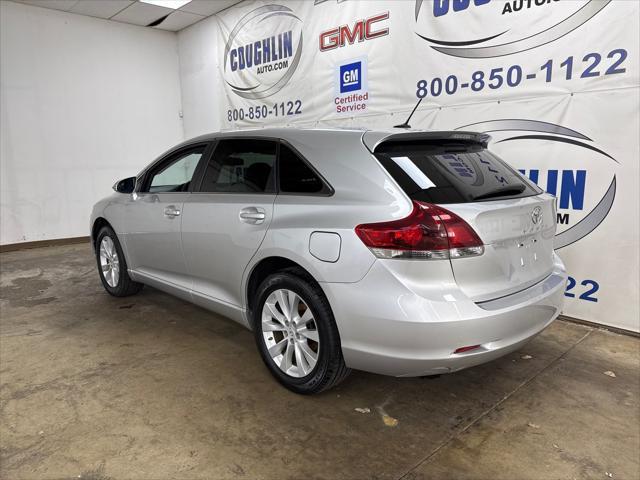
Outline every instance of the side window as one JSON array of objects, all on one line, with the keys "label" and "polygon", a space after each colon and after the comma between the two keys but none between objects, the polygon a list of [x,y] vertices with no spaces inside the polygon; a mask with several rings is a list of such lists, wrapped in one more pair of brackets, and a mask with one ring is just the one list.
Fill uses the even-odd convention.
[{"label": "side window", "polygon": [[300,193],[304,194],[315,193],[327,193],[328,190],[323,182],[315,172],[290,148],[284,144],[280,145],[279,169],[280,191],[284,193]]},{"label": "side window", "polygon": [[199,192],[231,192],[254,193],[275,193],[275,186],[274,167],[275,163],[277,146],[276,142],[268,140],[220,140],[208,165]]},{"label": "side window", "polygon": [[148,191],[152,193],[167,192],[185,192],[189,190],[190,183],[196,168],[206,148],[203,146],[181,154],[158,170],[152,173],[149,183]]}]

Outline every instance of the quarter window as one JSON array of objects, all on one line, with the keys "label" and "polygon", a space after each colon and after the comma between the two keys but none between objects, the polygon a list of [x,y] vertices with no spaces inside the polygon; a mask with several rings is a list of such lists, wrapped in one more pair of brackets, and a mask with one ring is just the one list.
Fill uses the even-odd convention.
[{"label": "quarter window", "polygon": [[274,168],[276,156],[277,145],[274,141],[264,140],[221,140],[216,147],[214,154],[208,165],[199,191],[203,192],[275,193],[275,185]]},{"label": "quarter window", "polygon": [[279,169],[280,191],[286,193],[299,193],[304,194],[319,193],[323,193],[326,188],[324,183],[319,177],[292,149],[282,143],[280,146]]},{"label": "quarter window", "polygon": [[189,191],[189,187],[196,168],[206,148],[203,146],[179,155],[174,160],[163,166],[151,176],[148,191],[152,193],[167,192],[185,192]]}]

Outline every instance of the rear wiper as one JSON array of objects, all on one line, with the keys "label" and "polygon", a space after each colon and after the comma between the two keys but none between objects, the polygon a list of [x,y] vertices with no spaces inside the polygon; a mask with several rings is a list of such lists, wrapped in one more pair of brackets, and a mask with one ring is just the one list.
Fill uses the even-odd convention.
[{"label": "rear wiper", "polygon": [[497,197],[516,195],[522,193],[526,189],[526,185],[519,185],[515,186],[507,186],[495,189],[485,193],[472,197],[472,200],[479,200]]}]

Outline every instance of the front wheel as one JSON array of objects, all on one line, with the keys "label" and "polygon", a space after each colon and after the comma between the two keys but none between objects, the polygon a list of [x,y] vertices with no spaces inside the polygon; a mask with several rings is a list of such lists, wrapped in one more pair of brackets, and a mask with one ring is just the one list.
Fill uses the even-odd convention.
[{"label": "front wheel", "polygon": [[129,277],[127,270],[127,266],[120,243],[113,229],[105,226],[99,232],[96,239],[96,257],[100,278],[105,289],[110,294],[117,297],[122,297],[132,295],[139,292],[144,285],[134,281]]},{"label": "front wheel", "polygon": [[275,378],[287,388],[297,393],[306,394],[318,393],[334,386],[344,379],[351,372],[346,366],[342,355],[338,331],[329,304],[320,287],[311,282],[295,271],[275,273],[265,279],[258,289],[258,300],[253,311],[253,322],[256,341],[263,360]]}]

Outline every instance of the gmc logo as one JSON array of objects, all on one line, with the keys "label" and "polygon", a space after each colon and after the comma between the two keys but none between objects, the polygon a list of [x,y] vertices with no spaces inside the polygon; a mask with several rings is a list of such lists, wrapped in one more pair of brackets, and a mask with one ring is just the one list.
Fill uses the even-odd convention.
[{"label": "gmc logo", "polygon": [[351,29],[349,25],[344,25],[322,32],[319,38],[319,45],[320,51],[324,51],[333,49],[357,42],[356,41],[360,42],[388,35],[389,33],[389,28],[380,28],[376,30],[375,23],[389,19],[389,12],[385,12],[381,14],[357,21]]}]

